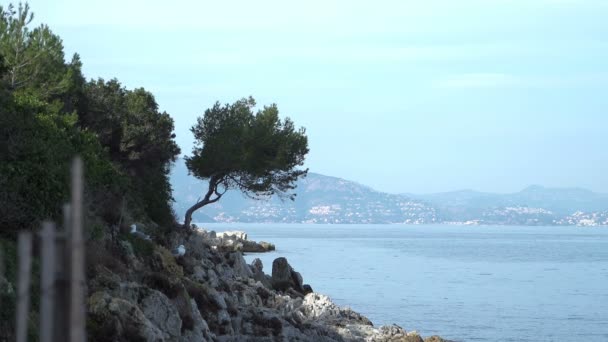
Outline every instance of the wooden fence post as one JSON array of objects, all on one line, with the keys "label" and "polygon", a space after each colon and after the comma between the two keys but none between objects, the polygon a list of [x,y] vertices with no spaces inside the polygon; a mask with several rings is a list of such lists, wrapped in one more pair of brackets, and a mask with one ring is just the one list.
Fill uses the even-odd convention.
[{"label": "wooden fence post", "polygon": [[72,164],[71,213],[70,249],[71,253],[70,264],[71,264],[70,277],[70,337],[70,342],[84,342],[86,338],[85,322],[86,322],[85,294],[86,282],[84,271],[85,263],[83,231],[83,163],[81,157],[75,157]]},{"label": "wooden fence post", "polygon": [[[4,261],[3,250],[1,246],[0,247],[0,280],[5,280],[4,279]],[[2,286],[4,286],[3,282],[1,281],[0,282],[0,291],[4,290],[3,289]],[[0,307],[2,307],[2,296],[0,296]]]},{"label": "wooden fence post", "polygon": [[55,270],[56,264],[56,243],[55,224],[46,220],[43,225],[40,235],[41,241],[41,280],[40,284],[41,288],[40,295],[41,295],[40,304],[40,342],[53,342],[53,315],[55,311],[54,305],[56,302],[55,294],[56,276]]},{"label": "wooden fence post", "polygon": [[69,244],[67,240],[70,232],[71,209],[69,204],[63,205],[63,230],[56,235],[56,261],[55,297],[56,299],[53,313],[54,323],[54,341],[68,341],[69,337],[69,319],[68,319],[70,303],[69,289],[70,285],[68,277],[70,273]]},{"label": "wooden fence post", "polygon": [[28,231],[19,232],[18,241],[18,284],[17,299],[16,322],[16,342],[27,342],[27,333],[29,313],[30,299],[31,271],[32,257],[32,234]]}]

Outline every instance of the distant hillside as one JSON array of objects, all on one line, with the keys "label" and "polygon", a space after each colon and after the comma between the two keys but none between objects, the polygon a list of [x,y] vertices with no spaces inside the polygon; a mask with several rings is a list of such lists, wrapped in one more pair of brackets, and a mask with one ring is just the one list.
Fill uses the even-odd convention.
[{"label": "distant hillside", "polygon": [[504,211],[509,207],[511,212],[516,208],[521,208],[520,212],[529,216],[533,213],[539,215],[545,219],[557,219],[578,212],[599,212],[608,211],[608,195],[596,193],[585,189],[575,188],[550,188],[534,185],[516,193],[506,194],[496,194],[479,192],[468,190],[423,195],[403,194],[408,198],[412,198],[430,203],[442,213],[442,218],[446,220],[463,221],[480,219],[491,216],[497,212]]},{"label": "distant hillside", "polygon": [[[573,188],[547,188],[540,186],[531,186],[517,193],[507,194],[484,193],[468,190],[424,195],[383,193],[357,183],[334,177],[309,172],[309,176],[298,181],[295,201],[282,201],[275,197],[267,200],[253,200],[242,195],[237,191],[230,191],[218,202],[203,208],[194,214],[194,222],[259,222],[314,223],[408,223],[412,224],[435,223],[487,224],[510,225],[608,225],[608,195],[595,193],[589,190]],[[182,218],[187,208],[193,204],[206,189],[206,184],[188,175],[185,165],[181,159],[175,166],[172,173],[176,213]]]},{"label": "distant hillside", "polygon": [[[296,190],[297,196],[295,201],[282,201],[275,197],[268,200],[255,200],[244,197],[237,191],[228,191],[219,202],[205,207],[194,215],[195,222],[275,222],[344,223],[430,223],[437,222],[435,209],[421,201],[408,199],[400,195],[382,193],[365,186],[338,178],[313,173],[309,173],[307,177],[298,181]],[[172,174],[176,212],[181,218],[189,206],[194,204],[207,185],[188,175],[184,164],[181,162],[176,164]]]}]

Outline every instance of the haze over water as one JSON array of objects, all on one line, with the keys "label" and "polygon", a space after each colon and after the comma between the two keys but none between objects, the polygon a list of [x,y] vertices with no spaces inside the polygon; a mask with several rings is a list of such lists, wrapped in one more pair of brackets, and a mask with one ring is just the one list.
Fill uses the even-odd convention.
[{"label": "haze over water", "polygon": [[271,273],[272,261],[279,256],[285,256],[290,263],[317,292],[328,295],[340,305],[349,306],[370,318],[376,326],[395,323],[426,336],[434,334],[457,341],[560,341],[565,340],[608,341],[608,228],[471,226],[335,225],[279,224],[235,224],[202,224],[205,228],[219,231],[236,229],[248,231],[249,239],[275,243],[278,251],[265,254],[250,254],[245,257],[249,263],[258,256],[263,262],[265,273]]}]

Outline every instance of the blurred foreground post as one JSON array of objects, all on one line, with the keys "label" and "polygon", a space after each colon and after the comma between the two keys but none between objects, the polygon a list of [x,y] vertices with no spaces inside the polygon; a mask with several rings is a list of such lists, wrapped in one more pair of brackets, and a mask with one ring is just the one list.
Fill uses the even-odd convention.
[{"label": "blurred foreground post", "polygon": [[[40,342],[86,342],[85,316],[86,312],[85,302],[86,294],[85,261],[83,230],[83,164],[81,158],[77,157],[73,160],[71,172],[71,203],[63,206],[63,231],[57,231],[54,223],[47,221],[43,223],[42,228],[39,234],[41,267],[40,272]],[[29,317],[32,262],[32,232],[25,231],[18,234],[18,279],[16,321],[16,342],[27,342]],[[4,275],[0,259],[0,276]]]},{"label": "blurred foreground post", "polygon": [[55,269],[56,265],[56,239],[55,224],[51,222],[47,221],[43,223],[42,230],[40,234],[41,242],[41,278],[40,285],[41,289],[40,310],[40,342],[53,342],[53,327],[54,305],[56,301],[55,294],[56,273]]},{"label": "blurred foreground post", "polygon": [[19,232],[18,241],[18,260],[19,258],[18,275],[17,306],[16,315],[16,342],[27,342],[27,334],[30,299],[31,271],[32,257],[32,234],[28,231]]},{"label": "blurred foreground post", "polygon": [[[4,281],[4,269],[3,250],[1,246],[0,247],[0,287],[0,291],[4,290],[3,289],[2,286],[4,286],[3,282],[1,281]],[[2,296],[0,296],[0,307],[2,307]]]},{"label": "blurred foreground post", "polygon": [[69,317],[70,323],[70,342],[82,342],[86,341],[85,320],[86,311],[84,302],[86,281],[84,271],[84,260],[83,219],[83,163],[81,157],[75,157],[72,164],[71,199],[71,228],[69,232],[71,257],[70,258],[70,313]]},{"label": "blurred foreground post", "polygon": [[69,332],[69,322],[68,318],[70,301],[69,290],[69,268],[70,270],[69,257],[70,253],[68,247],[67,239],[70,231],[70,204],[64,204],[63,209],[63,230],[57,234],[56,240],[55,284],[55,301],[53,311],[53,319],[54,325],[53,329],[54,341],[67,341]]}]

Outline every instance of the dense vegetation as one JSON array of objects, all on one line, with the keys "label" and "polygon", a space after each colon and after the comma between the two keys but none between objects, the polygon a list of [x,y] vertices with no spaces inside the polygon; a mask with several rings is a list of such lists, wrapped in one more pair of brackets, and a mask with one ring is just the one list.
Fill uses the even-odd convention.
[{"label": "dense vegetation", "polygon": [[[31,28],[33,15],[27,5],[0,7],[0,250],[4,253],[5,275],[9,283],[15,284],[16,265],[15,244],[17,231],[36,229],[42,219],[60,220],[61,207],[68,200],[69,190],[68,181],[70,160],[79,153],[85,161],[86,193],[88,251],[102,255],[108,246],[95,240],[118,228],[119,223],[146,222],[169,229],[176,227],[171,205],[171,188],[168,176],[171,165],[180,151],[175,141],[173,119],[166,113],[160,111],[153,95],[144,89],[127,89],[117,80],[86,80],[82,72],[82,65],[77,54],[66,63],[61,39],[45,25]],[[5,291],[0,273],[0,341],[13,339],[15,296],[14,291]],[[37,284],[33,284],[31,325],[36,325],[37,299]],[[163,231],[159,228],[152,235],[157,238],[162,236]],[[36,257],[34,271],[38,262]]]},{"label": "dense vegetation", "polygon": [[125,202],[135,215],[147,216],[159,223],[171,223],[173,219],[170,206],[171,190],[168,178],[169,167],[180,151],[173,139],[173,121],[167,113],[160,112],[153,95],[142,88],[131,90],[125,89],[117,79],[106,81],[102,79],[86,81],[82,73],[79,56],[75,55],[66,63],[61,39],[44,25],[31,29],[29,25],[33,17],[26,4],[0,10],[0,55],[3,63],[0,90],[0,145],[2,149],[2,162],[0,166],[0,187],[2,191],[0,199],[0,231],[5,232],[33,228],[41,219],[58,217],[61,205],[67,198],[68,161],[77,153],[85,159],[87,182],[87,197],[92,205],[89,209],[112,221]]}]

